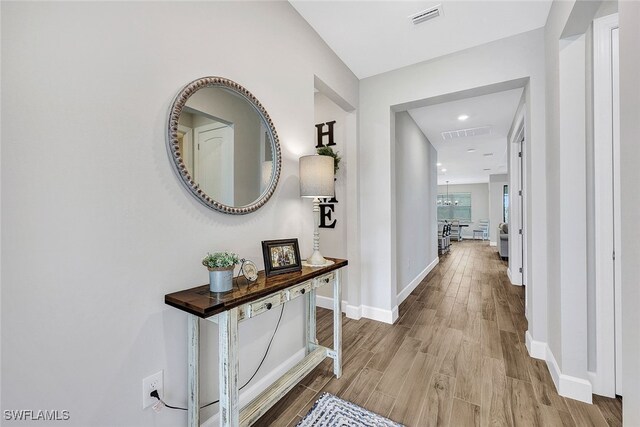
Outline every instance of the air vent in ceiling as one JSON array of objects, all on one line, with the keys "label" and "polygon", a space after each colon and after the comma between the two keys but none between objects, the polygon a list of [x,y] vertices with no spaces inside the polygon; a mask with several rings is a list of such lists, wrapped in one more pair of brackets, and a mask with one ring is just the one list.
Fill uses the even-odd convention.
[{"label": "air vent in ceiling", "polygon": [[413,23],[415,25],[422,23],[429,20],[437,17],[442,16],[442,6],[443,5],[439,4],[428,9],[417,13],[413,15],[409,16],[409,18]]},{"label": "air vent in ceiling", "polygon": [[441,133],[443,140],[447,141],[460,138],[471,137],[486,135],[491,135],[491,126],[482,126],[484,127],[479,127],[464,129],[457,130],[445,131]]}]

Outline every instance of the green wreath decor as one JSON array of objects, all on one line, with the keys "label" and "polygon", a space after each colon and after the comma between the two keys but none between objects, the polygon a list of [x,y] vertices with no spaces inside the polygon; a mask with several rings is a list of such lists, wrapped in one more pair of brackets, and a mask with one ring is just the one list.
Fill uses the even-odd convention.
[{"label": "green wreath decor", "polygon": [[330,156],[334,158],[334,174],[338,174],[337,173],[339,169],[339,164],[341,160],[341,157],[340,157],[338,152],[334,152],[332,148],[330,147],[324,146],[317,149],[317,154],[321,155]]}]

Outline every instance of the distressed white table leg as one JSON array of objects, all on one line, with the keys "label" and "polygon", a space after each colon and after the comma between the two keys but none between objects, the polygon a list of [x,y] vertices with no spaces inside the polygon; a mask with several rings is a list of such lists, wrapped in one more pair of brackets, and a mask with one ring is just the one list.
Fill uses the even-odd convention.
[{"label": "distressed white table leg", "polygon": [[316,331],[316,290],[312,288],[305,296],[305,300],[307,309],[306,332],[306,353],[307,355],[312,352],[317,344]]},{"label": "distressed white table leg", "polygon": [[238,353],[238,309],[234,308],[218,314],[219,340],[219,372],[220,426],[227,427],[235,427],[239,425],[238,379],[239,372]]},{"label": "distressed white table leg", "polygon": [[338,379],[341,377],[342,371],[341,360],[342,362],[342,324],[341,301],[341,279],[342,269],[338,269],[335,273],[333,310],[334,320],[334,351],[336,352],[336,356],[334,360],[334,373]]},{"label": "distressed white table leg", "polygon": [[188,317],[188,427],[199,427],[199,339],[199,317],[189,314]]}]

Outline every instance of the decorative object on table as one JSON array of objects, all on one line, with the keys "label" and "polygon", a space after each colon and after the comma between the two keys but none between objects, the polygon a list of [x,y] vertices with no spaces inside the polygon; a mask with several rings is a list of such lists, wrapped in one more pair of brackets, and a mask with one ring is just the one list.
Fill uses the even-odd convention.
[{"label": "decorative object on table", "polygon": [[319,227],[320,217],[319,198],[326,198],[334,196],[334,158],[330,156],[318,155],[303,156],[299,160],[300,192],[302,198],[313,198],[314,224],[315,222],[314,233],[313,254],[306,260],[305,265],[312,266],[322,266],[332,264],[332,261],[326,260],[321,254],[319,248]]},{"label": "decorative object on table", "polygon": [[268,277],[291,272],[300,271],[302,267],[300,256],[298,241],[297,239],[282,239],[276,240],[262,241],[262,247],[265,269],[265,275]]},{"label": "decorative object on table", "polygon": [[[197,79],[185,85],[175,97],[169,113],[167,129],[167,147],[173,166],[182,183],[197,200],[209,208],[228,214],[246,214],[261,208],[274,193],[279,180],[281,169],[281,148],[274,124],[265,108],[248,90],[236,82],[222,77],[211,76]],[[234,165],[242,165],[243,172],[239,174],[234,172]],[[216,116],[225,120],[216,120]]]},{"label": "decorative object on table", "polygon": [[210,280],[210,292],[225,292],[230,291],[233,287],[233,274],[235,265],[239,263],[239,258],[237,254],[229,252],[217,252],[213,254],[208,253],[206,257],[202,259],[202,264],[208,268]]},{"label": "decorative object on table", "polygon": [[297,427],[338,427],[342,426],[357,427],[403,427],[403,425],[395,422],[365,409],[353,403],[344,400],[325,392],[321,396],[314,404],[310,411],[307,414],[297,425]]},{"label": "decorative object on table", "polygon": [[258,270],[256,264],[249,260],[243,259],[239,261],[241,262],[240,273],[250,282],[257,280],[258,274]]},{"label": "decorative object on table", "polygon": [[342,159],[339,155],[339,152],[334,152],[332,148],[328,146],[323,146],[319,148],[317,148],[317,153],[318,155],[329,156],[333,158],[334,160],[334,175],[336,175],[339,169],[339,164]]}]

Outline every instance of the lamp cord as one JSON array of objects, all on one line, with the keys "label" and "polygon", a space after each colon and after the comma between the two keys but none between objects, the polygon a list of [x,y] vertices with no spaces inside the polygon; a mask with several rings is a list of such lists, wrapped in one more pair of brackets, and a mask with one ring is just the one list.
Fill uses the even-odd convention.
[{"label": "lamp cord", "polygon": [[[275,328],[261,361],[256,369],[252,375],[239,389],[240,391],[247,386],[253,379],[257,374],[265,361],[268,354],[273,341],[277,332],[282,319],[285,305],[283,302],[279,317]],[[160,401],[165,406],[170,409],[181,410],[186,411],[188,408],[177,407],[169,405],[160,398],[156,389],[150,395],[154,397]],[[199,407],[203,409],[214,404],[219,402],[219,399]]]}]

